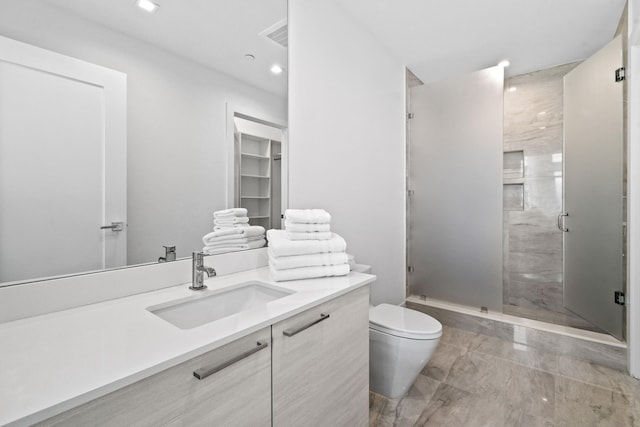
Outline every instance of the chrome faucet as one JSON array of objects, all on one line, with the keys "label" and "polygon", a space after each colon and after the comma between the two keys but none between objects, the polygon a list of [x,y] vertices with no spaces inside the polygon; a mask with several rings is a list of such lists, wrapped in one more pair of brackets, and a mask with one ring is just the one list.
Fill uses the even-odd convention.
[{"label": "chrome faucet", "polygon": [[192,284],[188,289],[195,290],[203,290],[207,288],[204,284],[204,277],[203,272],[207,273],[207,276],[210,277],[216,276],[216,272],[214,268],[204,266],[204,258],[205,254],[202,252],[192,252]]},{"label": "chrome faucet", "polygon": [[158,263],[167,262],[171,262],[176,260],[176,247],[174,246],[163,246],[165,249],[165,256],[163,257],[159,257],[158,259]]}]

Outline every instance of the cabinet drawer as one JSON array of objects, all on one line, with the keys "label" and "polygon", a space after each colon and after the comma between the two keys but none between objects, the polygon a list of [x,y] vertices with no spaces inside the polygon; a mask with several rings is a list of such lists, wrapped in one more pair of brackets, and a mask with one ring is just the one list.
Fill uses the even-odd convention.
[{"label": "cabinet drawer", "polygon": [[[43,426],[167,426],[231,425],[238,426],[267,426],[271,424],[271,371],[270,328],[266,328],[248,336],[111,393],[37,424]],[[204,376],[216,367],[224,366],[226,361],[227,366],[198,381],[194,374],[197,370]],[[258,342],[267,344],[258,348]]]},{"label": "cabinet drawer", "polygon": [[368,314],[369,308],[369,287],[363,287],[272,326],[273,404],[273,426],[313,426],[320,425],[343,426],[368,426],[369,354]]}]

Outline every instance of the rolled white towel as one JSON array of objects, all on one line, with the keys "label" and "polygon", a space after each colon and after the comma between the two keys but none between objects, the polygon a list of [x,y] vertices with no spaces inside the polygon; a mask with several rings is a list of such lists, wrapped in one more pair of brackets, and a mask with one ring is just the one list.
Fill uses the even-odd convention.
[{"label": "rolled white towel", "polygon": [[251,225],[248,223],[235,223],[237,224],[224,225],[222,226],[214,225],[213,229],[214,231],[231,230],[241,228],[248,227]]},{"label": "rolled white towel", "polygon": [[285,220],[284,224],[286,231],[293,232],[326,232],[330,231],[330,223],[296,223]]},{"label": "rolled white towel", "polygon": [[346,264],[348,259],[346,252],[324,253],[289,256],[274,256],[270,247],[269,249],[269,266],[277,270],[281,270],[314,266],[333,265]]},{"label": "rolled white towel", "polygon": [[317,278],[321,277],[342,276],[349,274],[349,265],[345,263],[345,264],[325,266],[312,266],[308,267],[279,270],[270,267],[271,278],[275,281],[284,281],[306,279]]},{"label": "rolled white towel", "polygon": [[287,230],[286,233],[288,239],[293,240],[328,240],[332,238],[332,232],[291,232]]},{"label": "rolled white towel", "polygon": [[207,247],[219,247],[229,245],[233,245],[244,244],[260,240],[264,240],[263,234],[258,236],[254,236],[241,238],[228,239],[218,240],[210,240],[204,245]]},{"label": "rolled white towel", "polygon": [[233,216],[235,217],[230,217],[222,219],[217,219],[219,218],[214,219],[213,224],[214,222],[214,226],[232,226],[238,224],[248,223],[249,222],[249,218],[245,216],[243,217],[237,217]]},{"label": "rolled white towel", "polygon": [[266,243],[266,239],[261,239],[257,240],[249,241],[246,243],[231,244],[216,246],[205,246],[203,249],[203,253],[211,255],[212,254],[217,254],[227,252],[243,250],[251,249],[255,249],[263,247]]},{"label": "rolled white towel", "polygon": [[247,216],[248,212],[246,208],[233,208],[229,209],[216,211],[213,214],[214,218],[223,218],[240,217]]},{"label": "rolled white towel", "polygon": [[323,209],[287,209],[285,212],[285,221],[296,223],[330,223],[331,219],[331,215]]},{"label": "rolled white towel", "polygon": [[344,252],[346,249],[346,241],[340,236],[332,232],[332,239],[324,240],[299,240],[295,241],[289,240],[286,236],[286,231],[282,230],[271,229],[267,231],[267,237],[271,251],[276,256],[302,255],[307,254],[333,252]]},{"label": "rolled white towel", "polygon": [[249,227],[232,228],[210,232],[201,239],[206,246],[210,242],[217,242],[234,239],[259,236],[264,239],[265,229],[261,226],[247,226]]}]

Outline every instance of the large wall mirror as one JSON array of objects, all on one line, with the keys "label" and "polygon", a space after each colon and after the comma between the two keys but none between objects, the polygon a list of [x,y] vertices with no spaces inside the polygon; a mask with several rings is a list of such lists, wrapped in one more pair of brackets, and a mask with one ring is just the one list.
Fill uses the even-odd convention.
[{"label": "large wall mirror", "polygon": [[[164,254],[164,246],[175,246],[178,259],[202,249],[202,236],[212,230],[212,212],[234,206],[232,130],[234,113],[286,127],[287,55],[286,0],[194,0],[184,1],[152,0],[157,9],[151,13],[140,8],[136,0],[5,0],[0,3],[0,35],[8,44],[16,41],[32,48],[71,58],[124,77],[125,90],[121,106],[104,107],[115,98],[98,83],[53,72],[45,73],[19,62],[31,53],[0,53],[0,165],[0,230],[6,230],[0,237],[0,287],[50,277],[155,262]],[[94,192],[95,208],[87,197],[79,197],[72,190],[81,186],[111,191],[111,184],[103,177],[106,170],[124,182],[126,207],[120,218],[103,215],[103,225],[116,227],[78,232],[84,221],[80,218],[64,223],[52,221],[53,213],[87,211],[108,207],[110,202]],[[89,252],[72,237],[86,232],[98,240],[104,253],[91,266],[81,265],[60,270],[50,269],[76,251]],[[126,146],[123,163],[110,167],[102,157],[111,147],[100,146],[92,153],[83,142],[94,137],[106,144],[118,129],[123,130]],[[127,238],[119,265],[111,265],[104,257],[118,256],[108,244],[113,240],[120,221]],[[8,130],[30,134],[40,142],[25,149]],[[126,128],[112,128],[109,120],[122,113]],[[63,125],[59,118],[63,112],[76,120],[73,126]],[[44,80],[56,77],[59,83],[51,91]],[[41,101],[43,91],[44,84],[49,92],[49,102]],[[104,120],[91,119],[92,107]],[[75,146],[65,146],[71,137],[78,139]],[[22,112],[28,113],[32,119],[21,121]],[[76,96],[88,102],[73,103]],[[44,60],[47,67],[55,60]]]}]

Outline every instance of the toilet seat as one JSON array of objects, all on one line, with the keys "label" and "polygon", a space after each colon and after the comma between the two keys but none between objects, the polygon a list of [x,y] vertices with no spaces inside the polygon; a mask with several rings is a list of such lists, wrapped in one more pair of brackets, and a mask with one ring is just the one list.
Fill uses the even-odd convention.
[{"label": "toilet seat", "polygon": [[442,325],[434,318],[426,314],[403,307],[389,304],[381,304],[370,309],[369,314],[370,328],[385,333],[395,336],[400,337],[418,340],[429,340],[439,338],[442,334]]}]

